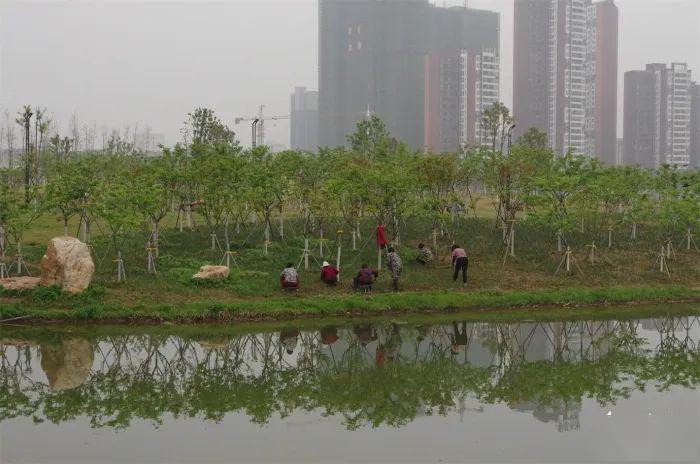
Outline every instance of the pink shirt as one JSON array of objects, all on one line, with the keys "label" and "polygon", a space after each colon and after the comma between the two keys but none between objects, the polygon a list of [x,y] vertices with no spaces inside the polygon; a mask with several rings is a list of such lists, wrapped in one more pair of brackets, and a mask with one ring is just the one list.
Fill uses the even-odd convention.
[{"label": "pink shirt", "polygon": [[456,248],[452,253],[452,257],[456,259],[460,258],[464,258],[467,257],[467,254],[465,250],[461,248]]}]

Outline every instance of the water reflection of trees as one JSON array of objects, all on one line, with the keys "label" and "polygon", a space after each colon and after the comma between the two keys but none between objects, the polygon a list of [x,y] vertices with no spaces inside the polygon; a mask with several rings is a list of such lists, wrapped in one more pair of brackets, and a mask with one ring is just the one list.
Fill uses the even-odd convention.
[{"label": "water reflection of trees", "polygon": [[311,333],[290,329],[279,333],[254,333],[214,339],[180,337],[166,334],[105,336],[96,338],[56,337],[51,341],[3,340],[0,349],[0,420],[21,416],[60,423],[85,414],[95,427],[127,427],[134,418],[160,423],[167,413],[177,417],[196,417],[219,421],[230,411],[244,411],[253,422],[264,423],[275,414],[284,417],[298,410],[318,410],[325,414],[342,416],[348,428],[385,425],[401,426],[421,415],[465,412],[467,400],[483,404],[504,403],[516,410],[530,412],[541,421],[553,421],[561,431],[577,428],[582,398],[590,398],[607,405],[645,388],[696,387],[700,379],[698,337],[700,326],[697,316],[639,321],[587,321],[520,323],[453,323],[435,326],[384,324],[342,328],[330,327]]}]

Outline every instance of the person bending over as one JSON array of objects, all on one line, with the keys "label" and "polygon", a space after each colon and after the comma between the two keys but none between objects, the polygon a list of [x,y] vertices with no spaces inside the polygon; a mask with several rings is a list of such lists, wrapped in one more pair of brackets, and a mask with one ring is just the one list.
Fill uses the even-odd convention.
[{"label": "person bending over", "polygon": [[453,281],[457,281],[460,271],[462,272],[463,282],[466,285],[468,278],[468,259],[466,251],[458,245],[452,245],[452,262],[454,269]]}]

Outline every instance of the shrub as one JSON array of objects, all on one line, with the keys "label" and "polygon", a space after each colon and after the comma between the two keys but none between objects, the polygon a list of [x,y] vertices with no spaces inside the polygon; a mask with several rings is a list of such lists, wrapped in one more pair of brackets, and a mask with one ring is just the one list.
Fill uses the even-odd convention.
[{"label": "shrub", "polygon": [[77,309],[73,314],[77,319],[81,319],[86,320],[99,318],[104,311],[103,307],[99,305],[87,305],[89,306],[84,306]]},{"label": "shrub", "polygon": [[60,299],[62,295],[61,289],[56,285],[49,286],[38,286],[34,291],[33,298],[35,302],[40,303],[48,303],[56,301]]}]

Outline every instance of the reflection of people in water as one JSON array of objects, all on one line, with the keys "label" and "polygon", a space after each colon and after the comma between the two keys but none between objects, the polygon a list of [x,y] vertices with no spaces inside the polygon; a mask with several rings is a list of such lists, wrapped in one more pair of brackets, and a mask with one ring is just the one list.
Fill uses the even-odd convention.
[{"label": "reflection of people in water", "polygon": [[370,343],[377,340],[377,335],[374,329],[370,323],[365,325],[361,325],[355,326],[353,330],[355,334],[358,338],[362,345],[365,346]]},{"label": "reflection of people in water", "polygon": [[375,360],[377,366],[379,367],[383,365],[387,359],[390,361],[395,360],[398,356],[402,342],[400,334],[400,330],[398,324],[392,324],[392,328],[385,342],[378,344],[376,351]]},{"label": "reflection of people in water", "polygon": [[452,347],[451,349],[453,354],[457,354],[463,351],[463,349],[468,345],[468,340],[466,322],[462,321],[461,324],[461,332],[457,323],[455,322],[452,323],[453,328]]},{"label": "reflection of people in water", "polygon": [[280,336],[280,341],[282,345],[285,349],[287,353],[291,355],[294,351],[297,345],[300,332],[296,329],[286,329],[281,331]]},{"label": "reflection of people in water", "polygon": [[68,390],[81,386],[86,380],[91,370],[94,359],[93,348],[87,340],[80,338],[63,340],[57,345],[41,344],[41,366],[47,377],[50,387],[54,390]]},{"label": "reflection of people in water", "polygon": [[327,345],[332,345],[339,339],[338,334],[338,330],[335,326],[330,326],[320,330],[322,344]]}]

